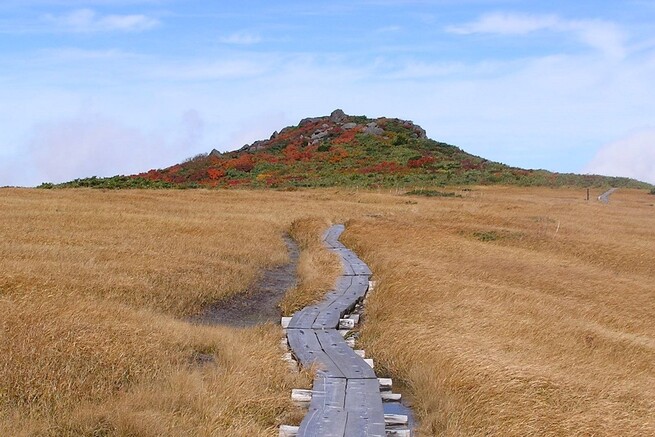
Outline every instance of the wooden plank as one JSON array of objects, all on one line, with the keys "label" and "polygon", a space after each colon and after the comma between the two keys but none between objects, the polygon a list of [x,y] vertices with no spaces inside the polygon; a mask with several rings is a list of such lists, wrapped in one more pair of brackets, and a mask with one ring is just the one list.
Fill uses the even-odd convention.
[{"label": "wooden plank", "polygon": [[357,302],[350,299],[342,298],[331,303],[329,307],[321,311],[319,315],[317,316],[316,321],[312,327],[314,329],[335,329],[338,327],[339,321],[345,314],[353,309]]},{"label": "wooden plank", "polygon": [[380,413],[380,416],[376,416],[380,423],[384,423],[384,419],[382,401],[379,388],[379,382],[375,379],[355,379],[351,380],[347,380],[345,407],[346,411],[362,411],[370,415]]},{"label": "wooden plank", "polygon": [[291,349],[298,360],[304,366],[309,367],[316,365],[328,376],[338,378],[344,378],[343,374],[332,360],[322,349],[322,347],[317,338],[316,331],[309,329],[291,329],[287,331],[287,336],[289,343]]},{"label": "wooden plank", "polygon": [[337,281],[335,288],[335,291],[340,294],[344,294],[351,286],[352,285],[353,277],[351,276],[341,276]]},{"label": "wooden plank", "polygon": [[326,329],[336,329],[342,316],[342,312],[341,305],[338,304],[339,300],[331,304],[325,309],[320,312],[311,328],[314,329],[322,330]]},{"label": "wooden plank", "polygon": [[317,305],[312,305],[306,307],[299,311],[295,313],[289,322],[287,329],[307,329],[311,328],[317,317],[320,312],[320,307]]},{"label": "wooden plank", "polygon": [[344,410],[330,409],[310,409],[308,413],[303,420],[298,431],[298,437],[344,437],[347,418],[347,414]]},{"label": "wooden plank", "polygon": [[344,276],[357,276],[351,264],[346,261],[342,259],[341,261],[342,265],[343,273]]},{"label": "wooden plank", "polygon": [[342,289],[348,284],[342,295],[336,298],[330,303],[326,301],[322,302],[320,306],[320,310],[312,326],[313,329],[336,329],[339,323],[339,319],[343,318],[344,315],[352,310],[359,300],[365,295],[368,288],[368,278],[364,277],[360,277],[350,276],[348,281],[342,281],[339,285]]},{"label": "wooden plank", "polygon": [[358,300],[364,297],[368,290],[369,284],[368,278],[365,276],[352,276],[351,279],[352,281],[350,286],[343,295],[349,296]]},{"label": "wooden plank", "polygon": [[348,417],[345,435],[350,436],[385,436],[385,423],[382,403],[377,381],[373,380],[348,380],[346,394],[346,401],[345,408],[348,413]]},{"label": "wooden plank", "polygon": [[312,400],[309,408],[320,409],[330,408],[344,410],[345,404],[346,379],[334,378],[327,377],[319,371],[315,378],[312,390]]},{"label": "wooden plank", "polygon": [[282,425],[281,425],[279,429],[279,433],[278,436],[281,437],[296,437],[300,428],[296,426]]},{"label": "wooden plank", "polygon": [[339,333],[335,330],[326,330],[324,331],[316,331],[317,338],[322,348],[343,375],[347,378],[365,378],[374,379],[376,387],[380,385],[372,368],[347,345]]},{"label": "wooden plank", "polygon": [[[368,290],[368,278],[364,277],[358,277],[350,276],[350,285],[345,289],[344,294],[328,305],[323,307],[316,318],[315,322],[312,326],[313,329],[336,329],[339,323],[339,319],[343,318],[343,316],[354,308],[358,301],[362,299]],[[327,303],[326,301],[323,305]]]},{"label": "wooden plank", "polygon": [[345,248],[347,249],[331,249],[340,256],[344,269],[346,275],[372,275],[371,271],[365,262],[360,259],[352,250]]},{"label": "wooden plank", "polygon": [[366,264],[362,263],[360,264],[355,264],[351,265],[351,268],[353,272],[353,276],[366,276],[368,281],[368,277],[372,275],[372,271],[370,269]]},{"label": "wooden plank", "polygon": [[334,225],[329,228],[324,234],[323,240],[328,246],[335,247],[344,246],[339,240],[340,236],[344,231],[346,227],[342,224],[337,224],[339,225]]}]

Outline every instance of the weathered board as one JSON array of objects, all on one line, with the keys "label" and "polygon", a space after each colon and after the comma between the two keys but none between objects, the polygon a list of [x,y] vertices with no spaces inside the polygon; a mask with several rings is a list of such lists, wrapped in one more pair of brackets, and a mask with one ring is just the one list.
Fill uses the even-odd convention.
[{"label": "weathered board", "polygon": [[331,378],[327,377],[322,373],[316,375],[313,386],[312,393],[312,400],[310,404],[310,408],[319,409],[331,408],[344,410],[345,406],[346,387],[347,379]]},{"label": "weathered board", "polygon": [[311,329],[312,326],[320,312],[320,307],[317,305],[312,305],[306,307],[299,311],[295,313],[288,324],[287,329]]},{"label": "weathered board", "polygon": [[347,417],[347,412],[343,410],[331,409],[322,409],[318,410],[310,409],[308,413],[305,417],[299,428],[298,437],[345,437],[345,433]]},{"label": "weathered board", "polygon": [[310,367],[315,365],[324,372],[326,376],[337,378],[344,378],[343,374],[338,367],[332,360],[323,350],[316,336],[316,331],[309,329],[293,329],[287,331],[287,336],[291,350],[301,364],[306,367]]},{"label": "weathered board", "polygon": [[[376,387],[379,387],[376,376],[372,368],[347,345],[340,334],[335,330],[327,330],[323,331],[316,331],[318,340],[322,348],[346,379],[374,379],[376,383]],[[379,396],[379,388],[378,389],[378,398]]]},{"label": "weathered board", "polygon": [[385,422],[379,385],[376,380],[364,379],[366,380],[348,380],[347,384],[345,408],[348,412],[347,422],[345,436],[357,436],[361,435],[372,436],[385,436]]}]

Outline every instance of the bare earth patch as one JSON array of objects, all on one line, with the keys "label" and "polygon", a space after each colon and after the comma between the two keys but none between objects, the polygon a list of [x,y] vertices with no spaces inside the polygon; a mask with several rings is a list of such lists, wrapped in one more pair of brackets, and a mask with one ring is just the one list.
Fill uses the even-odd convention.
[{"label": "bare earth patch", "polygon": [[285,264],[265,270],[259,279],[254,283],[243,293],[236,294],[205,307],[201,312],[189,318],[190,322],[208,325],[225,325],[235,327],[244,327],[253,326],[265,323],[275,323],[279,321],[281,313],[278,305],[288,290],[296,285],[296,273],[300,252],[298,245],[291,237],[285,235],[285,242],[287,246],[289,257],[289,262]]}]

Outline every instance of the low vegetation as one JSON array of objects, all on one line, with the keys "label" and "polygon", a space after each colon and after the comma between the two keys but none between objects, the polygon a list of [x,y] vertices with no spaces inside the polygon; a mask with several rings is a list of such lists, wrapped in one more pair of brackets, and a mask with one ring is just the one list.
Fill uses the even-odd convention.
[{"label": "low vegetation", "polygon": [[281,304],[288,314],[318,297],[339,271],[334,259],[320,244],[320,235],[330,223],[347,222],[344,240],[371,265],[379,285],[369,300],[361,343],[383,374],[404,382],[420,420],[420,435],[553,435],[639,436],[655,434],[652,412],[655,408],[655,331],[652,322],[654,297],[653,206],[647,191],[618,190],[609,205],[585,201],[584,190],[493,187],[447,188],[463,197],[407,197],[396,191],[376,193],[358,190],[242,191],[180,190],[0,190],[0,312],[0,435],[23,436],[274,436],[279,423],[297,423],[304,413],[289,402],[290,388],[308,386],[309,375],[289,371],[281,358],[279,326],[238,329],[192,325],[185,320],[209,302],[244,291],[262,269],[287,261],[282,235],[288,231],[302,246],[298,285]]},{"label": "low vegetation", "polygon": [[300,245],[301,251],[298,267],[299,281],[296,287],[288,291],[280,304],[280,308],[285,315],[291,315],[296,311],[316,301],[321,300],[324,294],[329,291],[334,284],[334,279],[341,274],[341,265],[338,257],[333,253],[325,250],[322,238],[325,230],[329,226],[329,222],[324,218],[304,218],[296,221],[291,225],[290,234]]},{"label": "low vegetation", "polygon": [[583,436],[642,436],[655,434],[655,326],[652,322],[655,298],[654,208],[644,192],[617,191],[608,205],[583,201],[578,191],[560,190],[480,189],[477,195],[461,200],[420,200],[405,214],[353,220],[346,231],[345,240],[357,249],[374,270],[378,285],[368,304],[363,345],[383,368],[410,387],[421,422],[422,435]]}]

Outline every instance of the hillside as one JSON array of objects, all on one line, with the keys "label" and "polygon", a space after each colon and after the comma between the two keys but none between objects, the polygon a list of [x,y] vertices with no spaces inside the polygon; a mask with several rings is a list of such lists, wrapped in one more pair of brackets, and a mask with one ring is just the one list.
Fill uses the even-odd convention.
[{"label": "hillside", "polygon": [[[347,186],[370,187],[464,185],[473,184],[498,184],[528,186],[564,186],[601,187],[605,186],[647,188],[648,184],[626,178],[553,173],[545,170],[526,170],[512,167],[469,154],[458,147],[429,139],[421,127],[411,122],[394,118],[371,119],[364,116],[351,116],[338,109],[329,116],[302,119],[297,126],[290,126],[272,134],[269,139],[259,141],[235,151],[223,153],[213,150],[164,169],[151,170],[137,175],[79,179],[58,186],[67,187],[130,188],[153,188],[236,187],[265,188]],[[54,185],[44,184],[46,188]]]}]

